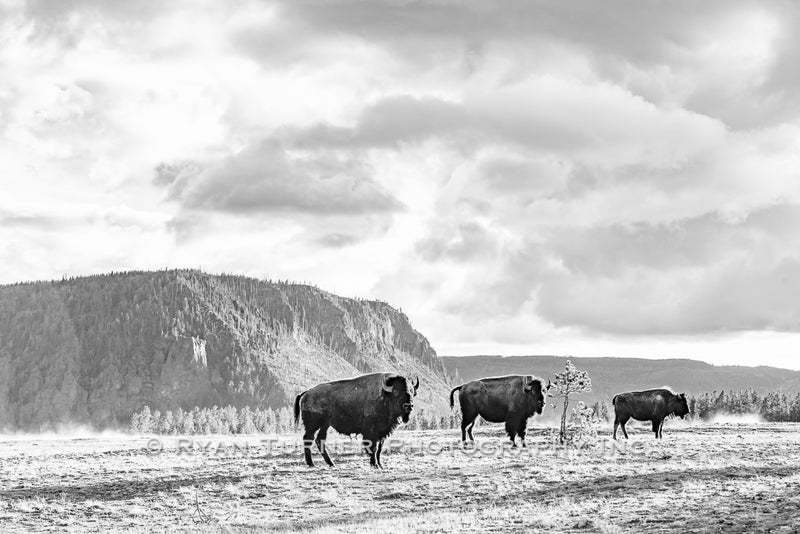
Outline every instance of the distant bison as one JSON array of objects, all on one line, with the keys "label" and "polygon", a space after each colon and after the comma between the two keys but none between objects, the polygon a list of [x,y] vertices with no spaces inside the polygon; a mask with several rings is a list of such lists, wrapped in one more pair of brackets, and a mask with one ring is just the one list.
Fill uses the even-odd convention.
[{"label": "distant bison", "polygon": [[400,375],[385,373],[374,373],[353,378],[320,384],[298,395],[294,404],[295,425],[301,418],[305,428],[303,439],[305,460],[308,466],[313,466],[311,455],[311,445],[314,441],[328,466],[334,466],[325,447],[328,428],[333,427],[337,432],[349,435],[361,433],[365,452],[369,455],[371,467],[382,467],[380,457],[384,440],[399,424],[398,418],[407,423],[413,407],[413,399],[419,387],[419,379],[410,380]]},{"label": "distant bison", "polygon": [[614,397],[612,401],[615,411],[615,416],[613,437],[616,441],[617,429],[621,427],[626,440],[628,436],[625,426],[629,419],[633,418],[637,420],[652,422],[652,429],[655,434],[656,439],[663,438],[662,431],[664,419],[670,415],[676,415],[682,418],[689,413],[688,404],[684,393],[677,394],[668,388],[661,388],[643,391],[623,393]]},{"label": "distant bison", "polygon": [[500,377],[484,378],[466,383],[453,389],[450,394],[450,408],[454,407],[454,393],[460,390],[459,399],[462,415],[462,441],[467,442],[467,433],[471,441],[474,441],[472,430],[475,420],[479,415],[488,422],[505,422],[505,429],[514,447],[516,447],[515,437],[519,435],[524,448],[527,419],[535,414],[541,414],[545,403],[545,397],[551,385],[549,381],[545,388],[541,380],[532,376],[510,375]]}]

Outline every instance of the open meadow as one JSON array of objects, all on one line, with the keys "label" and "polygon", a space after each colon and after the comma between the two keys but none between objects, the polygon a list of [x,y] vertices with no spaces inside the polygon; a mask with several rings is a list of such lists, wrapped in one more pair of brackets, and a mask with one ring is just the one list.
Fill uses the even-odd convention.
[{"label": "open meadow", "polygon": [[231,532],[451,532],[518,532],[541,529],[565,532],[754,532],[797,532],[800,528],[800,424],[737,424],[698,426],[668,420],[662,442],[656,442],[646,426],[630,425],[632,439],[616,448],[609,440],[611,428],[600,428],[598,439],[584,449],[556,447],[552,428],[532,427],[525,451],[502,449],[505,439],[499,426],[476,427],[477,449],[465,451],[458,448],[458,431],[398,431],[383,455],[384,470],[370,469],[355,440],[331,433],[328,444],[336,467],[327,468],[315,450],[315,468],[304,466],[298,436],[160,436],[98,435],[87,437],[49,436],[4,436],[0,440],[0,520],[4,531],[67,531],[150,530]]}]

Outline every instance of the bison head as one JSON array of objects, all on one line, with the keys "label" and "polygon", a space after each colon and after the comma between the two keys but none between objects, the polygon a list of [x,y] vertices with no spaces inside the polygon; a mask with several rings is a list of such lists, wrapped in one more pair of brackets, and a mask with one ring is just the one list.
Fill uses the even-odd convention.
[{"label": "bison head", "polygon": [[[523,376],[523,389],[525,393],[532,396],[533,406],[534,411],[538,414],[541,414],[545,403],[545,397],[546,391],[543,392],[541,380],[536,379],[531,376]],[[550,387],[548,382],[548,388]]]},{"label": "bison head", "polygon": [[385,377],[382,386],[384,396],[388,398],[401,417],[404,423],[408,422],[410,414],[413,409],[413,397],[416,396],[419,386],[419,379],[416,377],[409,382],[405,377],[398,375],[390,375]]},{"label": "bison head", "polygon": [[683,418],[690,413],[685,393],[680,393],[671,400],[671,404],[670,408],[672,413]]}]

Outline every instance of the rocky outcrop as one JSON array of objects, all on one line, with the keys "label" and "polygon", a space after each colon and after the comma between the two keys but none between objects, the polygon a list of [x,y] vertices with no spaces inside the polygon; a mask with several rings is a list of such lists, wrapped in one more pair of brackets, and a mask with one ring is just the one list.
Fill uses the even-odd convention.
[{"label": "rocky outcrop", "polygon": [[213,275],[181,270],[114,274],[48,282],[0,287],[0,428],[34,430],[69,423],[89,423],[97,427],[125,426],[132,412],[145,405],[159,410],[219,405],[283,407],[290,404],[296,394],[321,381],[353,376],[364,372],[393,371],[419,375],[422,382],[420,406],[433,411],[445,411],[446,379],[442,363],[424,336],[414,330],[403,313],[382,302],[342,298],[310,286],[260,281],[243,277]]}]

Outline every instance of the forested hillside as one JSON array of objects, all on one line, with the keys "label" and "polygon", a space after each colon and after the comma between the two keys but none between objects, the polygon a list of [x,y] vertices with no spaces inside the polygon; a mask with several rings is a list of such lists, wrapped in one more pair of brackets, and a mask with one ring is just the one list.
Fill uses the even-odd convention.
[{"label": "forested hillside", "polygon": [[280,408],[289,404],[294,395],[316,383],[376,371],[394,371],[419,375],[423,385],[418,402],[429,410],[443,410],[447,384],[442,363],[426,339],[412,328],[406,316],[383,302],[346,299],[306,285],[267,282],[238,276],[213,276],[189,269],[154,272],[131,272],[0,287],[0,428],[37,430],[66,423],[89,423],[100,428],[127,425],[131,414],[144,405],[161,410],[222,405]]},{"label": "forested hillside", "polygon": [[[578,367],[587,371],[592,379],[592,392],[575,398],[590,403],[608,401],[619,392],[659,387],[667,385],[692,395],[699,395],[707,392],[736,391],[746,389],[761,393],[782,391],[791,394],[800,392],[800,372],[769,367],[716,366],[694,360],[682,359],[600,358],[571,357],[572,362]],[[442,357],[449,374],[456,376],[459,383],[481,377],[511,374],[533,374],[546,378],[563,369],[567,357],[545,356],[468,356],[468,357]]]}]

